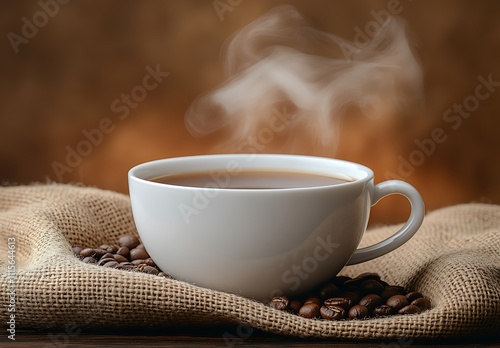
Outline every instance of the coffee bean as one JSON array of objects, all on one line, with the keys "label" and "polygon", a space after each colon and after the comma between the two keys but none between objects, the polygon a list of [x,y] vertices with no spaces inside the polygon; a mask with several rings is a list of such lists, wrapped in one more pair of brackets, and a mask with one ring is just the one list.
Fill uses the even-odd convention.
[{"label": "coffee bean", "polygon": [[159,276],[167,278],[172,278],[170,277],[172,276],[167,273],[163,272],[159,272],[158,275]]},{"label": "coffee bean", "polygon": [[408,305],[409,305],[409,303],[407,299],[404,295],[395,295],[391,297],[386,301],[386,304],[396,310],[398,310]]},{"label": "coffee bean", "polygon": [[380,275],[376,274],[378,273],[366,272],[366,273],[359,274],[357,278],[363,279],[364,280],[371,279],[375,280],[380,281],[381,279]]},{"label": "coffee bean", "polygon": [[80,251],[80,256],[84,257],[93,256],[95,254],[95,250],[92,248],[85,248]]},{"label": "coffee bean", "polygon": [[353,306],[353,305],[352,301],[348,298],[341,297],[337,297],[335,298],[330,298],[325,300],[324,303],[325,306],[337,306],[342,308],[348,312],[349,308]]},{"label": "coffee bean", "polygon": [[422,310],[426,310],[431,308],[431,303],[429,299],[425,297],[420,297],[422,298],[418,298],[411,302],[411,304],[416,306],[420,308]]},{"label": "coffee bean", "polygon": [[386,300],[393,296],[398,295],[404,295],[406,292],[404,290],[402,291],[398,288],[400,287],[390,286],[386,286],[384,290],[380,293],[380,296]]},{"label": "coffee bean", "polygon": [[126,257],[129,253],[129,248],[124,246],[123,246],[119,248],[116,253],[117,254],[121,255]]},{"label": "coffee bean", "polygon": [[323,305],[320,309],[320,314],[323,319],[330,320],[340,320],[345,318],[346,316],[346,312],[343,307],[332,305]]},{"label": "coffee bean", "polygon": [[343,292],[341,296],[342,297],[347,299],[350,300],[351,306],[358,304],[358,303],[361,298],[361,297],[358,293],[354,292]]},{"label": "coffee bean", "polygon": [[332,280],[333,284],[335,284],[338,288],[343,287],[344,283],[348,280],[352,279],[351,277],[345,276],[338,276],[333,279]]},{"label": "coffee bean", "polygon": [[106,263],[111,261],[115,261],[116,260],[112,257],[104,258],[104,257],[100,259],[99,258],[98,265],[102,265]]},{"label": "coffee bean", "polygon": [[137,260],[133,260],[130,262],[134,265],[136,265],[145,264],[145,260],[143,259],[135,259]]},{"label": "coffee bean", "polygon": [[130,259],[132,260],[141,259],[145,259],[149,258],[149,254],[147,253],[145,249],[141,249],[135,248],[130,250]]},{"label": "coffee bean", "polygon": [[105,253],[107,254],[102,255],[101,259],[102,257],[102,259],[109,258],[114,258],[114,254],[109,252]]},{"label": "coffee bean", "polygon": [[420,313],[421,311],[419,307],[415,305],[410,304],[402,308],[398,311],[398,314],[411,314]]},{"label": "coffee bean", "polygon": [[384,299],[380,296],[375,294],[369,294],[360,299],[359,304],[364,306],[368,309],[370,313],[374,310],[374,308],[378,307],[384,304],[385,303]]},{"label": "coffee bean", "polygon": [[367,279],[361,283],[361,290],[366,293],[373,294],[380,294],[384,289],[383,285],[378,281],[374,279]]},{"label": "coffee bean", "polygon": [[289,300],[287,297],[283,296],[278,296],[276,297],[275,297],[270,301],[269,306],[272,308],[280,310],[287,310],[289,307]]},{"label": "coffee bean", "polygon": [[311,296],[305,300],[304,303],[304,304],[313,303],[317,304],[321,306],[322,305],[322,301],[319,297],[315,296]]},{"label": "coffee bean", "polygon": [[132,249],[136,247],[140,244],[140,242],[138,238],[132,235],[124,235],[120,237],[119,236],[118,242],[119,246],[124,247],[128,247],[126,248]]},{"label": "coffee bean", "polygon": [[365,318],[369,316],[369,310],[366,306],[358,304],[358,305],[353,306],[349,311],[348,314],[349,319],[361,319]]},{"label": "coffee bean", "polygon": [[419,298],[423,297],[423,295],[421,293],[417,292],[411,292],[405,295],[410,303]]},{"label": "coffee bean", "polygon": [[291,300],[289,306],[291,311],[297,314],[299,314],[300,309],[303,305],[301,301],[297,300]]},{"label": "coffee bean", "polygon": [[148,258],[144,260],[144,263],[150,266],[151,266],[155,267],[156,265],[154,261],[150,258]]},{"label": "coffee bean", "polygon": [[97,263],[97,261],[94,257],[90,256],[87,256],[82,259],[83,262],[92,264]]},{"label": "coffee bean", "polygon": [[337,296],[340,294],[338,287],[334,284],[330,282],[325,284],[320,288],[319,293],[320,298],[324,300],[330,298]]},{"label": "coffee bean", "polygon": [[95,253],[95,257],[97,258],[101,258],[103,255],[107,253],[108,252],[100,248],[96,248],[95,250],[94,248]]},{"label": "coffee bean", "polygon": [[114,254],[113,257],[117,262],[128,262],[128,259],[125,257],[119,254]]},{"label": "coffee bean", "polygon": [[135,247],[138,249],[145,249],[144,245],[141,243]]},{"label": "coffee bean", "polygon": [[105,250],[110,253],[116,253],[119,248],[118,246],[114,245],[110,245],[106,248],[102,248]]},{"label": "coffee bean", "polygon": [[394,314],[394,312],[395,312],[393,308],[387,305],[382,305],[380,306],[379,306],[374,309],[373,310],[373,314],[375,317],[384,316],[388,316]]},{"label": "coffee bean", "polygon": [[363,279],[359,278],[352,278],[354,279],[347,280],[344,282],[343,287],[347,287],[352,286],[359,287],[363,281]]},{"label": "coffee bean", "polygon": [[114,261],[109,261],[103,264],[104,267],[115,267],[119,265],[119,263],[118,262],[113,260]]},{"label": "coffee bean", "polygon": [[158,269],[157,269],[154,267],[147,265],[146,264],[143,270],[143,272],[156,275],[157,274],[159,273]]},{"label": "coffee bean", "polygon": [[73,246],[73,252],[75,255],[79,255],[82,249],[80,246]]},{"label": "coffee bean", "polygon": [[318,304],[314,303],[307,303],[309,304],[304,304],[299,310],[298,314],[303,317],[308,318],[315,318],[320,316],[320,307]]}]

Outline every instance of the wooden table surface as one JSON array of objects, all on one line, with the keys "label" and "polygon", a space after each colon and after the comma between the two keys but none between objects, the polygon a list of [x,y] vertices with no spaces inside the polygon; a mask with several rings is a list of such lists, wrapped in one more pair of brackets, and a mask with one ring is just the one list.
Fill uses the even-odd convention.
[{"label": "wooden table surface", "polygon": [[68,334],[63,330],[59,331],[27,330],[16,330],[15,342],[8,339],[6,334],[0,342],[0,346],[7,346],[6,341],[16,347],[110,347],[115,346],[138,347],[274,347],[321,347],[325,346],[354,347],[417,347],[434,346],[457,347],[500,347],[500,335],[494,335],[453,339],[423,340],[402,339],[396,340],[375,340],[361,341],[286,337],[255,330],[245,337],[238,337],[237,327],[223,327],[199,328],[133,328],[121,329],[117,328],[84,330]]}]

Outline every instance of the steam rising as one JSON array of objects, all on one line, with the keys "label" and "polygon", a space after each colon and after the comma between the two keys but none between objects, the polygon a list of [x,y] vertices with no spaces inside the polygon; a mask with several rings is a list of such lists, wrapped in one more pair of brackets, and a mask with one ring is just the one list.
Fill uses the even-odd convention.
[{"label": "steam rising", "polygon": [[197,98],[186,112],[185,121],[188,129],[193,135],[200,136],[224,129],[230,130],[235,142],[256,133],[278,107],[285,105],[294,115],[287,128],[311,132],[324,146],[330,145],[334,151],[342,118],[349,107],[356,107],[368,117],[378,118],[392,108],[402,109],[407,108],[421,95],[422,76],[420,67],[407,40],[404,22],[395,16],[380,24],[380,30],[365,42],[352,42],[314,28],[291,6],[280,6],[267,13],[232,36],[223,50],[225,68],[228,79],[218,88]]}]

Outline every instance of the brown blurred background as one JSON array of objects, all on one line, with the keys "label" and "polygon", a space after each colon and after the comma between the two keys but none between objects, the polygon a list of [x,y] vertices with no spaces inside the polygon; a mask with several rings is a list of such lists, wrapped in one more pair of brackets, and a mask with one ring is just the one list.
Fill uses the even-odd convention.
[{"label": "brown blurred background", "polygon": [[[54,0],[36,1],[1,1],[0,6],[0,32],[4,35],[0,52],[0,178],[4,184],[22,184],[37,181],[76,182],[127,193],[127,169],[141,162],[166,157],[218,152],[235,152],[234,148],[221,146],[216,136],[193,138],[184,127],[184,113],[194,98],[225,80],[219,54],[223,43],[230,35],[278,4],[292,4],[318,28],[353,41],[356,26],[362,30],[374,17],[370,11],[386,10],[399,1],[279,1],[275,0],[81,1],[60,4]],[[479,75],[500,82],[500,1],[420,1],[400,0],[398,6],[408,23],[425,75],[425,108],[410,118],[406,115],[383,122],[366,118],[354,118],[344,123],[338,151],[304,145],[298,153],[336,157],[362,163],[374,169],[377,183],[395,176],[412,183],[422,193],[428,210],[464,202],[500,203],[499,165],[500,88],[492,86],[488,97],[473,104]],[[405,221],[409,206],[402,197],[391,197],[378,204],[373,211],[372,224]],[[114,102],[143,84],[149,68],[170,74],[150,81],[146,96],[138,94],[143,100],[124,109],[125,102]],[[415,142],[430,138],[437,127],[443,130],[447,139],[421,160],[415,152],[419,149]],[[472,109],[459,125],[455,110],[445,119],[446,111],[465,100]],[[412,171],[400,169],[402,159],[417,163]],[[84,130],[95,135],[94,144],[86,148]],[[264,152],[288,152],[270,143]],[[68,162],[68,152],[79,150],[83,155]],[[101,128],[108,130],[101,138],[91,131]]]}]

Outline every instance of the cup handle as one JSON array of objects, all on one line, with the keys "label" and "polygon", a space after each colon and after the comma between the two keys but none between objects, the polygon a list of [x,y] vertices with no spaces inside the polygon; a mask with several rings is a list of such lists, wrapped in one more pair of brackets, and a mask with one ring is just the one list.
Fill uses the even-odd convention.
[{"label": "cup handle", "polygon": [[385,196],[393,194],[400,194],[404,196],[410,201],[411,207],[410,215],[406,223],[400,230],[390,237],[373,245],[356,250],[347,264],[352,265],[364,262],[381,256],[399,247],[408,241],[415,233],[421,225],[423,221],[425,213],[425,207],[422,198],[417,190],[411,185],[403,181],[397,180],[389,180],[375,185],[372,197],[374,202],[372,206],[376,204],[379,200]]}]

